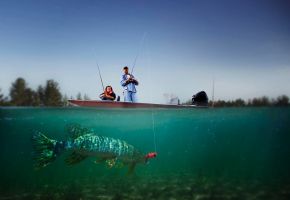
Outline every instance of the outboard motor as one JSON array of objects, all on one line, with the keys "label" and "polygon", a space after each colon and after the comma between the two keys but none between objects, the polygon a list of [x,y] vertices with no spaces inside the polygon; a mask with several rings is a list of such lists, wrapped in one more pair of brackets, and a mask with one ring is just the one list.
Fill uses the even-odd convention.
[{"label": "outboard motor", "polygon": [[192,96],[192,105],[201,106],[208,106],[208,97],[205,91],[201,91],[196,94]]}]

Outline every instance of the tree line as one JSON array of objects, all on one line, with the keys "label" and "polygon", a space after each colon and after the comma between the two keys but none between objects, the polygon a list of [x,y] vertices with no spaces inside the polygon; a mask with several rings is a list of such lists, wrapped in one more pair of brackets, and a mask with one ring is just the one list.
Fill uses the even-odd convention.
[{"label": "tree line", "polygon": [[[55,81],[51,79],[46,81],[45,86],[39,85],[36,90],[29,88],[27,83],[24,79],[20,77],[15,80],[12,84],[10,88],[9,94],[10,98],[5,97],[2,93],[0,88],[0,106],[66,106],[68,98],[66,95],[62,95],[60,91],[59,84]],[[76,99],[82,99],[89,100],[89,97],[85,94],[83,98],[81,94],[82,93],[78,93]]]},{"label": "tree line", "polygon": [[[264,96],[256,98],[250,99],[247,100],[249,101],[246,101],[240,98],[234,100],[224,101],[226,100],[209,101],[208,105],[210,106],[217,107],[254,107],[273,106],[290,106],[289,97],[285,95],[281,95],[276,98],[269,99],[271,98]],[[192,100],[189,100],[182,104],[187,105],[188,105],[192,104]]]},{"label": "tree line", "polygon": [[209,105],[213,105],[215,107],[244,107],[249,106],[247,107],[253,106],[253,107],[272,106],[289,106],[289,97],[285,95],[281,95],[276,98],[269,99],[271,98],[264,96],[257,98],[250,99],[247,101],[244,100],[240,98],[235,100],[230,101],[218,100],[213,102],[211,101],[210,100]]},{"label": "tree line", "polygon": [[[10,98],[4,96],[2,93],[0,87],[0,106],[68,106],[68,98],[66,95],[62,95],[60,91],[59,84],[55,81],[51,79],[46,81],[46,83],[44,86],[40,85],[34,90],[28,87],[28,85],[24,79],[20,77],[15,80],[11,85],[9,94]],[[246,101],[240,98],[235,100],[225,101],[226,100],[209,101],[209,106],[220,107],[241,107],[252,106],[256,107],[263,106],[289,106],[289,97],[285,95],[281,95],[276,98],[271,99],[265,96],[257,98],[250,99]],[[86,93],[83,97],[80,92],[76,95],[76,99],[81,100],[91,100]],[[192,103],[191,99],[182,104],[188,105]],[[69,97],[72,99],[74,97]]]}]

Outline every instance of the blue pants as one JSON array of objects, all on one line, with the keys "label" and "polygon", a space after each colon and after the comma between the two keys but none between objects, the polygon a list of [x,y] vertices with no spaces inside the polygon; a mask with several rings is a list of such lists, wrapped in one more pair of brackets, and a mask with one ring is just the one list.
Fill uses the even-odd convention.
[{"label": "blue pants", "polygon": [[137,97],[136,92],[133,92],[125,90],[123,93],[124,93],[124,101],[127,102],[137,102]]}]

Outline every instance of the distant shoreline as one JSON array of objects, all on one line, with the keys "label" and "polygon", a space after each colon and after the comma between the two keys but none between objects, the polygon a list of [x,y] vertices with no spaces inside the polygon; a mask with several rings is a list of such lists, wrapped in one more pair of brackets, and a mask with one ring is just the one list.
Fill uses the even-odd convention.
[{"label": "distant shoreline", "polygon": [[[18,77],[11,85],[9,94],[10,98],[3,95],[0,87],[0,106],[15,106],[44,107],[64,107],[68,106],[68,98],[66,94],[61,94],[59,84],[55,81],[51,79],[46,81],[45,86],[39,85],[36,91],[28,87],[26,82],[24,78]],[[281,95],[271,99],[267,96],[257,97],[250,99],[246,101],[241,98],[235,100],[225,101],[226,100],[209,101],[208,106],[211,107],[259,107],[290,106],[288,95]],[[70,99],[83,100],[91,100],[85,93],[83,97],[79,91],[75,98],[71,96]],[[192,101],[190,98],[189,100],[180,104],[181,105],[192,105]]]},{"label": "distant shoreline", "polygon": [[[245,100],[244,100],[240,98],[234,100],[224,101],[226,100],[209,101],[209,107],[275,107],[275,106],[279,107],[284,106],[290,106],[289,97],[285,95],[281,95],[276,98],[274,98],[270,99],[270,98],[265,96],[261,97],[256,97],[252,99],[248,99],[247,103]],[[183,105],[189,105],[191,104],[191,100],[186,101],[188,102],[183,103]]]}]

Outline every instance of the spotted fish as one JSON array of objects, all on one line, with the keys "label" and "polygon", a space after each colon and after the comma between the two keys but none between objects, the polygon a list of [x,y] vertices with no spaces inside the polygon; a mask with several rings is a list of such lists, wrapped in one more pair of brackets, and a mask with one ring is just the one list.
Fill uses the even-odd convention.
[{"label": "spotted fish", "polygon": [[97,163],[106,162],[110,168],[116,165],[117,161],[123,165],[128,165],[129,169],[128,173],[132,173],[137,163],[147,163],[148,159],[156,157],[157,155],[154,151],[145,155],[143,154],[133,146],[122,140],[117,139],[108,137],[100,136],[96,134],[91,130],[83,127],[77,124],[70,124],[67,128],[69,135],[69,139],[65,141],[59,141],[51,139],[39,132],[33,135],[32,141],[34,152],[35,168],[38,169],[42,168],[48,165],[54,161],[59,155],[65,151],[73,151],[64,161],[69,165],[73,165],[78,163],[84,160],[90,156],[94,156],[97,158],[95,162]]}]

